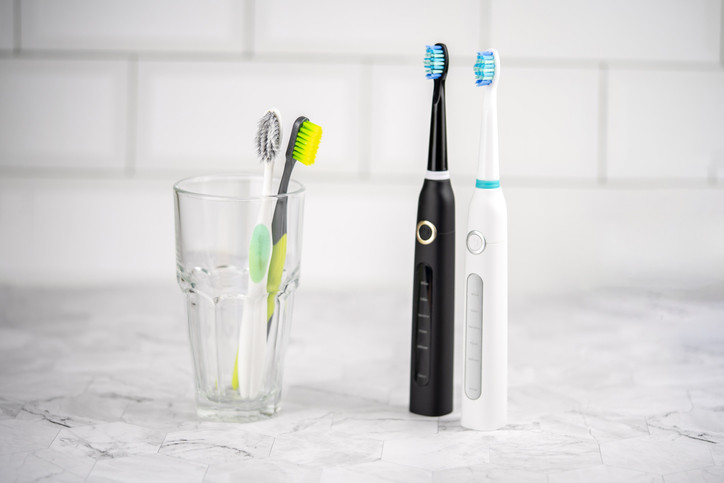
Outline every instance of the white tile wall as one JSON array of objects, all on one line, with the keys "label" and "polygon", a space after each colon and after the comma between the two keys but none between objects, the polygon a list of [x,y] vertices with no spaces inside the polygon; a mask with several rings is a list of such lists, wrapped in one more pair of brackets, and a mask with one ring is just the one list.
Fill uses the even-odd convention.
[{"label": "white tile wall", "polygon": [[0,59],[0,166],[30,167],[75,168],[81,167],[96,169],[124,167],[126,154],[126,117],[127,67],[125,63],[109,61],[74,61],[11,59]]},{"label": "white tile wall", "polygon": [[308,189],[303,287],[332,289],[371,288],[409,289],[414,213],[426,163],[432,83],[423,77],[423,45],[444,40],[452,53],[447,88],[449,156],[457,202],[458,232],[463,232],[477,161],[482,96],[471,80],[475,50],[492,44],[502,53],[504,70],[499,92],[500,152],[510,217],[511,289],[540,291],[591,286],[639,276],[715,277],[723,272],[724,140],[724,79],[721,0],[609,1],[456,0],[448,2],[371,0],[364,3],[312,0],[300,4],[279,0],[129,0],[0,0],[0,282],[173,281],[172,182],[191,173],[232,170],[260,172],[251,147],[256,121],[271,105],[282,109],[287,132],[297,114],[306,114],[325,129],[315,167],[295,170]]},{"label": "white tile wall", "polygon": [[162,181],[15,179],[0,179],[0,224],[3,228],[0,237],[0,279],[5,283],[86,284],[90,282],[115,283],[142,282],[165,280],[173,282],[175,265],[172,182],[166,180]]},{"label": "white tile wall", "polygon": [[417,199],[422,180],[421,176],[419,186],[381,186],[353,184],[342,182],[336,185],[316,182],[307,183],[302,276],[302,284],[307,287],[346,291],[353,287],[367,287],[381,289],[401,289],[411,288],[410,275],[413,265],[414,233]]},{"label": "white tile wall", "polygon": [[[526,68],[506,66],[502,72],[499,94],[499,123],[501,170],[502,176],[576,178],[596,179],[598,148],[598,70],[593,68]],[[416,174],[425,169],[429,131],[432,82],[424,79],[424,70],[418,66],[394,66],[382,65],[373,67],[371,163],[374,174]],[[477,170],[482,102],[482,90],[473,84],[472,59],[467,66],[451,67],[446,84],[449,155],[450,169],[473,177]],[[394,106],[395,115],[390,115],[390,106]]]},{"label": "white tile wall", "polygon": [[[371,110],[370,163],[372,172],[380,174],[408,174],[425,172],[428,152],[427,146],[429,134],[432,82],[424,78],[424,69],[421,64],[413,66],[379,65],[372,68]],[[395,113],[390,116],[391,106],[394,106]]]},{"label": "white tile wall", "polygon": [[715,169],[724,150],[724,71],[615,70],[611,70],[609,84],[610,105],[608,122],[609,150],[609,174],[611,178],[687,178],[704,179]]},{"label": "white tile wall", "polygon": [[110,0],[24,0],[22,4],[22,46],[27,49],[96,51],[100,50],[125,51],[242,52],[247,47],[244,43],[244,29],[247,12],[244,0],[125,0],[121,2]]},{"label": "white tile wall", "polygon": [[501,177],[542,177],[595,179],[597,175],[598,135],[598,70],[591,68],[527,68],[503,66],[499,88],[499,122]]},{"label": "white tile wall", "polygon": [[318,153],[319,163],[313,169],[322,173],[356,173],[359,168],[361,136],[360,67],[347,65],[285,63],[213,62],[198,63],[180,62],[142,62],[139,67],[138,159],[137,166],[139,170],[191,168],[197,170],[239,169],[257,171],[259,167],[255,157],[254,139],[257,121],[269,107],[275,107],[282,112],[286,140],[296,116],[305,115],[323,128],[323,142]]},{"label": "white tile wall", "polygon": [[[371,158],[372,174],[386,174],[421,176],[424,172],[427,164],[433,82],[424,78],[424,69],[421,64],[405,66],[378,65],[373,68]],[[449,169],[453,172],[475,176],[477,164],[482,96],[474,84],[473,57],[453,58],[446,82],[446,104]]]},{"label": "white tile wall", "polygon": [[509,221],[509,282],[513,294],[527,291],[538,293],[554,290],[586,289],[603,285],[626,286],[655,281],[680,283],[721,281],[721,275],[724,271],[724,252],[721,248],[724,234],[724,190],[658,189],[599,189],[571,188],[559,189],[552,187],[528,188],[506,187]]},{"label": "white tile wall", "polygon": [[[521,188],[505,187],[509,210],[510,287],[513,294],[580,289],[606,284],[628,284],[654,280],[714,281],[724,273],[724,224],[714,221],[724,219],[724,190],[650,189]],[[150,282],[174,283],[173,179],[141,180],[0,179],[0,283],[60,283],[64,284]],[[307,184],[302,285],[305,290],[387,289],[407,293],[411,291],[416,200],[419,186],[313,182]],[[465,215],[472,188],[455,182],[458,233],[464,233]],[[457,256],[457,272],[462,273],[463,256]],[[459,254],[464,253],[463,238],[458,236]]]},{"label": "white tile wall", "polygon": [[473,0],[448,0],[443,5],[433,0],[407,0],[367,2],[341,2],[333,0],[311,0],[303,2],[294,2],[286,0],[267,0],[255,2],[255,49],[261,53],[286,53],[290,52],[352,54],[375,56],[402,55],[409,56],[417,55],[421,46],[445,39],[448,46],[459,51],[470,51],[476,48],[479,40],[481,15],[480,2]]},{"label": "white tile wall", "polygon": [[0,50],[10,50],[14,48],[14,0],[0,0]]},{"label": "white tile wall", "polygon": [[552,0],[544,2],[533,0],[492,0],[491,37],[502,55],[525,58],[631,60],[654,61],[692,61],[719,62],[720,29],[722,4],[720,0],[635,0],[611,0],[604,2],[596,0]]}]

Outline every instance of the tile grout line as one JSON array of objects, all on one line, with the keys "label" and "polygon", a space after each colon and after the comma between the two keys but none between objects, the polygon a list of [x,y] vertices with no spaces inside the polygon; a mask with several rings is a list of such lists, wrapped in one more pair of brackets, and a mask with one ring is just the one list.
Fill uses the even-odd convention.
[{"label": "tile grout line", "polygon": [[[0,181],[21,180],[82,182],[87,181],[95,182],[101,180],[110,182],[128,180],[143,182],[170,181],[195,174],[193,169],[144,170],[140,172],[136,171],[131,179],[125,168],[50,168],[46,167],[26,168],[0,166]],[[607,178],[605,188],[613,190],[651,190],[684,189],[699,190],[703,188],[718,190],[724,190],[724,183],[711,184],[709,180],[682,180],[674,177],[666,178],[642,177],[612,180]],[[329,174],[305,181],[306,183],[325,184],[332,186],[353,185],[370,187],[375,184],[379,186],[406,186],[415,189],[418,185],[413,171],[397,175],[387,175],[373,174],[365,179],[345,173]],[[512,189],[528,189],[540,187],[543,182],[548,188],[563,189],[595,189],[602,186],[595,180],[590,178],[532,177],[520,177],[516,176],[507,178],[506,186]],[[475,173],[452,175],[455,182],[463,182]]]},{"label": "tile grout line", "polygon": [[[707,182],[708,187],[716,189],[719,188],[718,163],[716,157],[710,163],[707,175]],[[719,53],[720,67],[724,69],[724,0],[721,0],[720,11],[720,49]],[[724,158],[722,158],[722,162],[724,163]]]},{"label": "tile grout line", "polygon": [[721,5],[719,5],[719,18],[720,16],[719,23],[719,66],[724,68],[724,0],[721,0]]},{"label": "tile grout line", "polygon": [[609,95],[608,88],[608,84],[609,72],[607,64],[602,63],[599,65],[598,86],[598,119],[597,174],[597,183],[602,186],[607,184],[608,178],[608,158],[608,99]]},{"label": "tile grout line", "polygon": [[720,50],[719,55],[720,53],[720,64],[724,69],[724,0],[722,0],[720,8]]},{"label": "tile grout line", "polygon": [[255,23],[255,0],[248,0],[245,2],[244,13],[245,17],[244,34],[244,49],[249,56],[253,58],[255,54],[255,38],[256,34]]},{"label": "tile grout line", "polygon": [[372,165],[370,144],[372,139],[372,126],[373,122],[372,115],[372,104],[374,101],[372,93],[373,84],[372,79],[372,75],[373,63],[369,60],[360,63],[361,71],[359,104],[360,114],[360,135],[358,151],[359,152],[358,169],[358,180],[370,180],[372,173]]},{"label": "tile grout line", "polygon": [[131,56],[128,61],[127,86],[127,97],[126,101],[127,105],[126,114],[126,148],[125,171],[126,177],[133,178],[136,172],[137,142],[137,134],[138,96],[138,70],[139,62],[137,56]]},{"label": "tile grout line", "polygon": [[14,29],[13,36],[13,52],[17,55],[21,50],[21,42],[22,38],[21,33],[21,0],[14,0],[13,9],[13,25]]},{"label": "tile grout line", "polygon": [[[17,47],[10,51],[23,58],[53,60],[85,60],[94,61],[126,59],[133,56],[140,61],[173,62],[228,62],[251,61],[264,64],[284,63],[360,65],[370,62],[370,54],[343,54],[295,52],[258,54],[254,52],[193,52],[121,50],[96,50],[30,49]],[[601,59],[571,59],[506,57],[506,65],[510,67],[541,69],[597,69],[603,62],[611,69],[625,69],[641,71],[659,71],[702,72],[720,71],[724,66],[724,45],[723,43],[721,61],[703,62],[633,60]],[[419,58],[406,55],[374,56],[374,65],[419,65]],[[476,58],[473,54],[459,57],[471,62]],[[483,42],[489,37],[481,33],[479,42]],[[18,32],[16,42],[20,42]],[[252,48],[255,41],[251,40]]]},{"label": "tile grout line", "polygon": [[717,183],[717,176],[716,161],[712,160],[709,165],[707,169],[707,185],[710,187],[716,187]]},{"label": "tile grout line", "polygon": [[490,34],[492,23],[492,16],[491,12],[492,8],[492,4],[489,0],[485,0],[480,3],[481,7],[479,28],[480,26],[479,39],[479,49],[484,49],[492,47],[492,37]]}]

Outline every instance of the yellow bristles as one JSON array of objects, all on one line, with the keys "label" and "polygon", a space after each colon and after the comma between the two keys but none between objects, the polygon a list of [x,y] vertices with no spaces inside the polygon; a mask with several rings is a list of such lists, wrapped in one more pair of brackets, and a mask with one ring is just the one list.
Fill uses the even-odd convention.
[{"label": "yellow bristles", "polygon": [[322,135],[322,128],[319,126],[309,121],[305,121],[300,127],[295,141],[293,153],[293,158],[298,161],[306,165],[310,165],[314,163],[316,155]]}]

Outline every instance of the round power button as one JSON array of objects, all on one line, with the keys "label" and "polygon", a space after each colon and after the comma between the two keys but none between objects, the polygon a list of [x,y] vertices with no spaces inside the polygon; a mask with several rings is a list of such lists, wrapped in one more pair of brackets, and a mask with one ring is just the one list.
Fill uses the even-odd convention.
[{"label": "round power button", "polygon": [[473,254],[478,254],[482,253],[485,249],[486,245],[486,241],[484,237],[481,233],[476,230],[473,230],[468,233],[466,240],[467,247],[469,251]]},{"label": "round power button", "polygon": [[416,235],[418,242],[424,245],[428,245],[432,243],[435,239],[437,235],[437,230],[435,226],[430,222],[426,220],[418,222],[416,229]]}]

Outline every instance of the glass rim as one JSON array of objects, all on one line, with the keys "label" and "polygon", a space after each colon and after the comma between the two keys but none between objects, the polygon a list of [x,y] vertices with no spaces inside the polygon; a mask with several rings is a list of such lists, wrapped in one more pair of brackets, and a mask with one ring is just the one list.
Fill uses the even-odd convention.
[{"label": "glass rim", "polygon": [[[305,186],[300,182],[294,179],[290,179],[289,186],[290,189],[285,193],[280,194],[249,196],[233,196],[213,194],[197,191],[182,186],[192,182],[197,182],[221,180],[243,180],[247,181],[254,180],[263,180],[263,176],[246,174],[222,173],[217,174],[200,175],[184,178],[174,183],[173,188],[175,193],[197,198],[208,200],[225,201],[234,201],[238,202],[249,201],[271,198],[286,198],[303,195],[306,190]],[[277,185],[280,178],[274,177]]]}]

